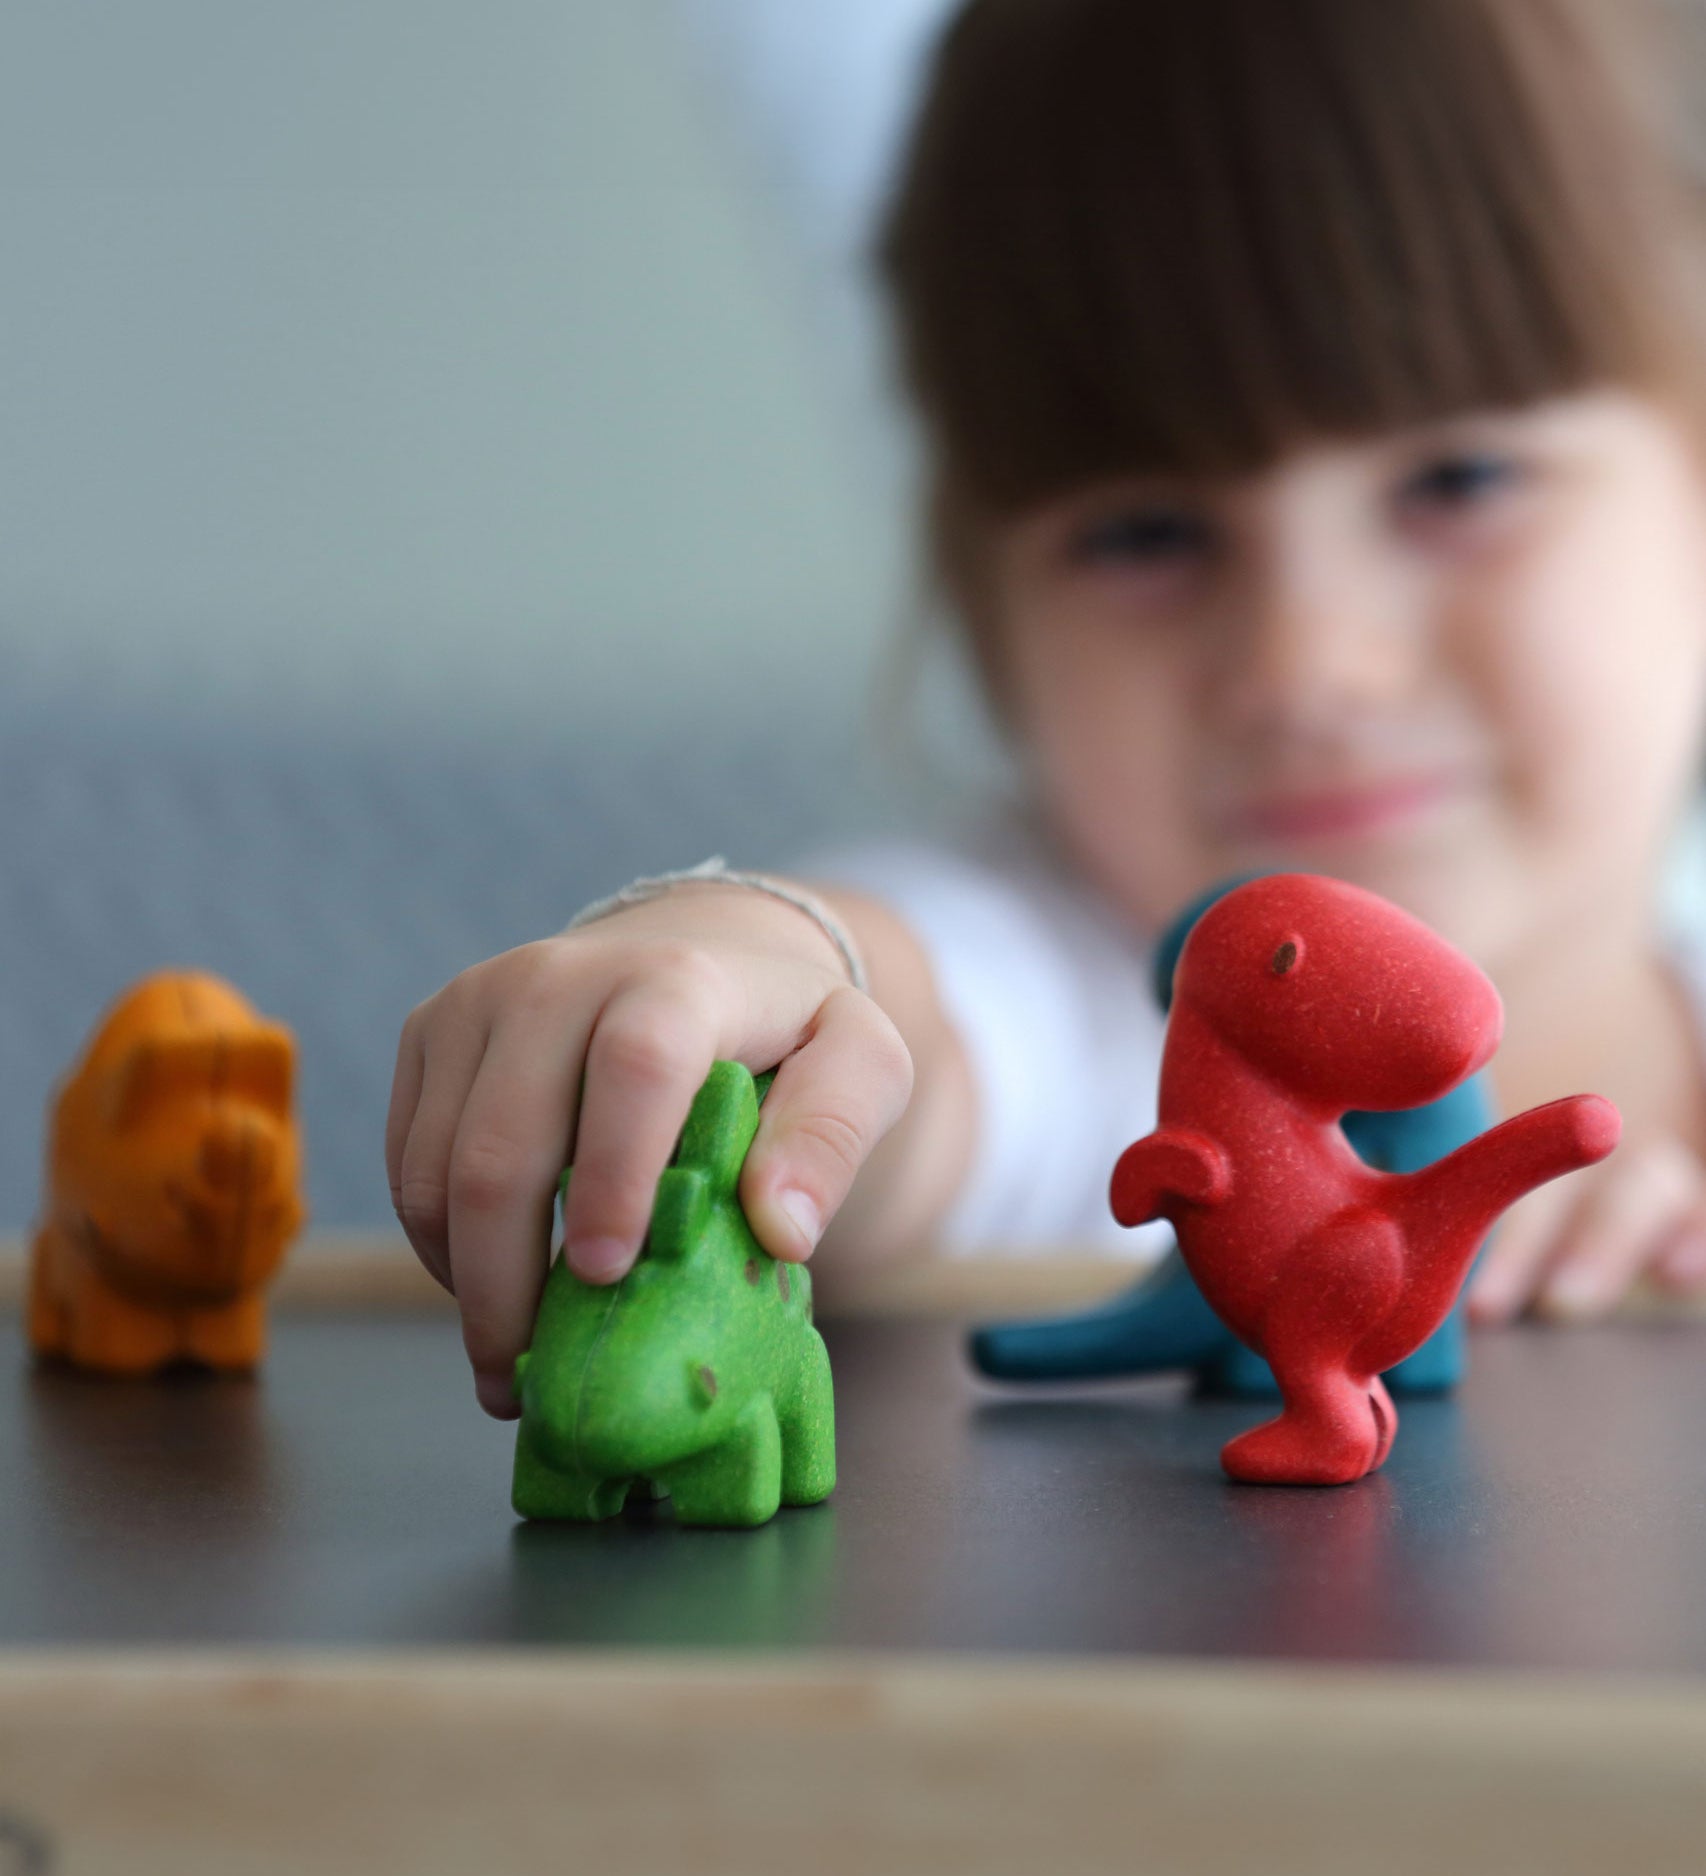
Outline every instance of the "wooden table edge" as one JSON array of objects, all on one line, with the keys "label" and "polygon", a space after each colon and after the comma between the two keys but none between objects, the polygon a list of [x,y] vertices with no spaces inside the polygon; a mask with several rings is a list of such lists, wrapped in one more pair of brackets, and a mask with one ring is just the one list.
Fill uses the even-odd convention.
[{"label": "wooden table edge", "polygon": [[732,1700],[757,1724],[779,1717],[821,1732],[858,1729],[879,1712],[914,1720],[965,1704],[964,1723],[982,1732],[1034,1731],[1044,1701],[1051,1726],[1069,1728],[1076,1720],[1166,1715],[1179,1724],[1260,1728],[1281,1717],[1289,1724],[1332,1710],[1368,1725],[1447,1731],[1461,1745],[1466,1726],[1483,1746],[1518,1730],[1528,1739],[1566,1736],[1591,1713],[1595,1730],[1655,1724],[1682,1730],[1694,1755],[1706,1744],[1706,1682],[1690,1676],[1388,1664],[1342,1666],[1292,1662],[905,1649],[741,1649],[472,1646],[405,1648],[263,1646],[110,1647],[0,1644],[0,1709],[11,1715],[18,1702],[120,1710],[128,1703],[156,1717],[211,1702],[260,1715],[297,1700],[333,1708],[396,1697],[417,1703],[421,1714],[466,1719],[469,1694],[526,1710],[541,1702],[562,1714],[582,1710],[597,1723],[694,1730],[697,1702],[725,1711]]},{"label": "wooden table edge", "polygon": [[1359,1844],[1384,1873],[1479,1867],[1495,1843],[1501,1872],[1601,1870],[1682,1870],[1706,1834],[1706,1688],[1684,1682],[1462,1671],[865,1653],[790,1656],[631,1652],[33,1651],[0,1651],[0,1828],[93,1876],[207,1869],[449,1872],[470,1867],[470,1816],[485,1820],[481,1869],[596,1868],[605,1876],[680,1867],[719,1873],[812,1863],[815,1876],[862,1870],[1088,1870],[1321,1872]]}]

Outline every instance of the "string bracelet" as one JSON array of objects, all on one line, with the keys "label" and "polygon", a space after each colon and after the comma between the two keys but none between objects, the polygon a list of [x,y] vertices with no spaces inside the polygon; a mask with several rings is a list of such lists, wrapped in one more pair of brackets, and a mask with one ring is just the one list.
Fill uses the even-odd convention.
[{"label": "string bracelet", "polygon": [[590,924],[621,910],[665,895],[677,884],[704,882],[738,886],[768,895],[801,911],[816,924],[838,951],[854,989],[868,991],[868,978],[859,950],[845,926],[815,896],[761,874],[728,869],[723,855],[715,855],[693,867],[637,879],[612,894],[583,908],[568,922],[568,931]]}]

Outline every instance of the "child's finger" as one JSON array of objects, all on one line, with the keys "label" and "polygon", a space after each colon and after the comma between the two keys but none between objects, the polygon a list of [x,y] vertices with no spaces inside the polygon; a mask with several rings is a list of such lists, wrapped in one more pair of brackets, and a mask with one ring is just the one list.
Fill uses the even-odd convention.
[{"label": "child's finger", "polygon": [[466,1349],[476,1377],[476,1391],[485,1410],[501,1418],[515,1414],[512,1385],[515,1359],[528,1344],[546,1270],[554,1192],[567,1154],[584,1039],[578,1026],[562,1023],[545,1027],[519,1013],[497,1024],[466,1098],[450,1152],[448,1178],[450,1260]]},{"label": "child's finger", "polygon": [[1665,1245],[1651,1268],[1651,1273],[1664,1287],[1683,1294],[1706,1290],[1706,1196],[1694,1203],[1676,1223]]},{"label": "child's finger", "polygon": [[484,1023],[470,1019],[447,1019],[441,1010],[423,1036],[419,1091],[399,1155],[393,1190],[394,1205],[406,1236],[425,1267],[447,1288],[453,1288],[449,1247],[448,1167],[452,1145],[468,1091],[475,1078],[488,1041]]},{"label": "child's finger", "polygon": [[1508,1323],[1526,1307],[1556,1246],[1558,1233],[1571,1205],[1570,1180],[1563,1180],[1532,1192],[1504,1214],[1467,1291],[1466,1309],[1471,1321],[1486,1325]]},{"label": "child's finger", "polygon": [[564,1256],[575,1273],[590,1283],[615,1282],[631,1267],[648,1226],[658,1183],[698,1090],[716,1054],[720,1027],[717,987],[684,974],[650,977],[614,995],[599,1016],[586,1049],[586,1075],[573,1151],[574,1170],[564,1208]]},{"label": "child's finger", "polygon": [[774,1256],[798,1261],[808,1257],[869,1153],[905,1111],[912,1089],[913,1061],[895,1025],[871,998],[849,988],[835,991],[823,1002],[806,1043],[782,1064],[761,1111],[760,1127],[742,1174],[741,1201],[755,1236]]},{"label": "child's finger", "polygon": [[1699,1172],[1691,1154],[1678,1141],[1665,1139],[1648,1143],[1593,1183],[1568,1223],[1560,1248],[1541,1290],[1540,1306],[1547,1316],[1563,1320],[1586,1320],[1604,1314],[1620,1300],[1638,1273],[1650,1262],[1680,1213],[1698,1196]]},{"label": "child's finger", "polygon": [[424,1050],[421,1040],[425,1005],[417,1007],[405,1021],[400,1035],[385,1129],[385,1157],[388,1181],[393,1206],[400,1219],[402,1214],[402,1163],[404,1147],[413,1121],[424,1074]]},{"label": "child's finger", "polygon": [[1657,1265],[1653,1274],[1664,1287],[1682,1295],[1706,1293],[1706,1227],[1698,1227],[1670,1247]]}]

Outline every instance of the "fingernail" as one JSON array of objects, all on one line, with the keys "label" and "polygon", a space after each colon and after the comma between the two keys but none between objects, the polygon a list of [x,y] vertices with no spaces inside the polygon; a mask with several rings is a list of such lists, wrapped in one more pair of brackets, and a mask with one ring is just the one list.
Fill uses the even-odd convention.
[{"label": "fingernail", "polygon": [[804,1192],[796,1188],[785,1188],[777,1194],[777,1206],[800,1233],[807,1251],[815,1247],[823,1228],[820,1211],[812,1199]]},{"label": "fingernail", "polygon": [[1597,1313],[1606,1300],[1605,1288],[1601,1279],[1593,1272],[1567,1269],[1554,1276],[1545,1289],[1545,1301],[1549,1314],[1568,1319],[1581,1319]]},{"label": "fingernail", "polygon": [[622,1241],[607,1237],[595,1237],[577,1241],[565,1249],[565,1257],[570,1269],[584,1281],[596,1284],[610,1283],[624,1275],[632,1261],[630,1250]]},{"label": "fingernail", "polygon": [[488,1414],[501,1419],[513,1419],[519,1415],[520,1406],[515,1398],[512,1378],[506,1374],[492,1373],[477,1373],[475,1379],[475,1390],[480,1405]]}]

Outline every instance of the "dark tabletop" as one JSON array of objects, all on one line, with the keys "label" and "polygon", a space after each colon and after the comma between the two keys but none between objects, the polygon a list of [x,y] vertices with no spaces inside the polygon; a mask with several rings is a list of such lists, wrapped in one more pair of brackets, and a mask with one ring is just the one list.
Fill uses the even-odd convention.
[{"label": "dark tabletop", "polygon": [[475,1408],[453,1321],[436,1316],[278,1315],[265,1373],[251,1381],[184,1375],[146,1384],[105,1382],[27,1364],[15,1320],[0,1321],[11,1399],[0,1419],[0,1642],[864,1646],[1706,1671],[1706,1323],[1509,1332],[1476,1338],[1472,1378],[1458,1402],[1408,1402],[1386,1471],[1346,1489],[1234,1487],[1218,1473],[1218,1446],[1257,1414],[1249,1405],[1192,1402],[1171,1382],[1001,1394],[971,1380],[952,1326],[878,1321],[827,1327],[836,1372],[841,1482],[831,1502],[746,1533],[686,1529],[650,1506],[606,1526],[518,1525],[507,1507],[513,1433]]}]

